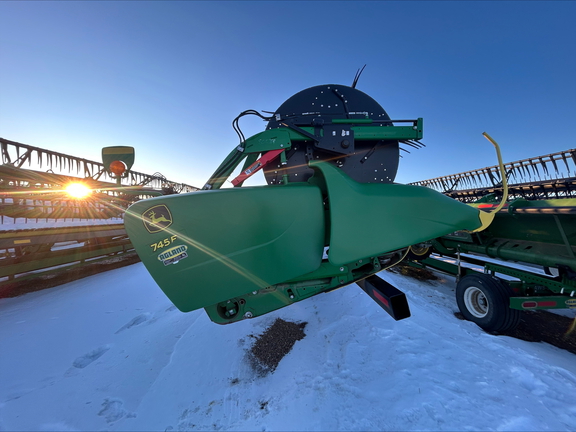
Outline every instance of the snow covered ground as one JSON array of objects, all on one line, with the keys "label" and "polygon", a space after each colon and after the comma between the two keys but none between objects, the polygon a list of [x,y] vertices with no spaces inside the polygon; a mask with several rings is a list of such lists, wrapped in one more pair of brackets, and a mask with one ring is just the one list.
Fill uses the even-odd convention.
[{"label": "snow covered ground", "polygon": [[[553,346],[486,334],[475,325],[455,318],[454,281],[449,278],[428,284],[385,271],[380,275],[407,293],[413,317],[396,323],[355,285],[315,297],[262,317],[227,326],[212,324],[202,310],[184,314],[174,309],[140,263],[47,290],[0,301],[0,430],[452,430],[576,430],[576,356]],[[256,336],[277,318],[294,321],[307,321],[306,335],[280,363],[274,373],[261,377],[252,370],[246,354]]]}]

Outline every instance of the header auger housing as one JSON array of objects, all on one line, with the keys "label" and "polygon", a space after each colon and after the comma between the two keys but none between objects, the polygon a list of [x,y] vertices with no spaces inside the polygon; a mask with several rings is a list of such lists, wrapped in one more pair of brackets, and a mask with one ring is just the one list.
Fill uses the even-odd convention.
[{"label": "header auger housing", "polygon": [[[141,259],[157,283],[176,306],[183,312],[204,308],[213,321],[222,324],[258,316],[306,298],[366,279],[360,286],[397,320],[410,316],[406,300],[401,292],[372,275],[401,260],[410,246],[460,230],[476,230],[482,226],[480,210],[456,201],[428,188],[393,183],[398,165],[400,144],[419,147],[423,135],[422,120],[392,120],[375,100],[355,88],[330,84],[305,89],[290,98],[270,117],[266,130],[242,141],[220,165],[201,191],[140,201],[130,207],[125,216],[126,229]],[[241,187],[245,180],[262,168],[268,185],[252,187]],[[234,188],[220,188],[243,160],[242,173],[232,181]]]}]

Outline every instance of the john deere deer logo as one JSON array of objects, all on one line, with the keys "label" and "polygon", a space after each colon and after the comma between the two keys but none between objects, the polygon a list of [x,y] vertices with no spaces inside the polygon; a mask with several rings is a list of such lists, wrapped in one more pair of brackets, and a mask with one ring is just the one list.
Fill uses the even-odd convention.
[{"label": "john deere deer logo", "polygon": [[144,225],[148,232],[153,233],[158,232],[167,228],[172,224],[172,216],[168,208],[164,205],[158,205],[148,209],[142,213],[142,220]]}]

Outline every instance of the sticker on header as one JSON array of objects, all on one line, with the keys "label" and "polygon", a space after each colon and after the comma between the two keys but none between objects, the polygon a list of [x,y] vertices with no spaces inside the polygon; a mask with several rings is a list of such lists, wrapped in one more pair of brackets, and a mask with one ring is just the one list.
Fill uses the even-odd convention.
[{"label": "sticker on header", "polygon": [[188,257],[187,250],[187,245],[180,245],[169,249],[165,251],[158,255],[158,259],[166,266],[172,264],[177,264],[179,261]]}]

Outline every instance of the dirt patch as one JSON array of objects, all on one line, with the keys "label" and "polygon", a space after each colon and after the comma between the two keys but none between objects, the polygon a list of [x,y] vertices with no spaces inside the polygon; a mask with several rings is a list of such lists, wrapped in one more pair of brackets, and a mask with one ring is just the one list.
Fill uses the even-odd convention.
[{"label": "dirt patch", "polygon": [[575,319],[573,319],[555,314],[544,310],[538,311],[522,311],[520,325],[514,330],[501,334],[532,342],[545,342],[570,352],[576,355],[576,330],[573,328]]},{"label": "dirt patch", "polygon": [[406,276],[412,277],[416,279],[421,281],[425,281],[438,280],[438,276],[432,271],[428,269],[424,268],[418,268],[406,265],[399,264],[387,270],[389,271]]},{"label": "dirt patch", "polygon": [[283,357],[291,351],[296,341],[303,339],[306,335],[304,329],[307,323],[305,322],[297,323],[285,321],[278,317],[271,326],[266,329],[262,335],[258,336],[249,353],[249,357],[252,367],[262,376],[274,371]]},{"label": "dirt patch", "polygon": [[[490,334],[509,336],[530,342],[545,342],[570,352],[576,355],[576,329],[573,328],[575,319],[570,318],[551,313],[543,310],[537,311],[522,311],[521,318],[518,327],[510,331]],[[465,319],[459,311],[454,314],[458,319],[464,320]]]},{"label": "dirt patch", "polygon": [[33,277],[18,279],[11,282],[4,282],[0,287],[0,298],[5,298],[14,297],[28,293],[50,288],[100,273],[140,262],[140,260],[136,252],[128,252],[123,254],[100,260],[93,262],[88,262],[81,266],[75,266],[68,269],[62,268],[55,272],[43,274],[41,273]]}]

